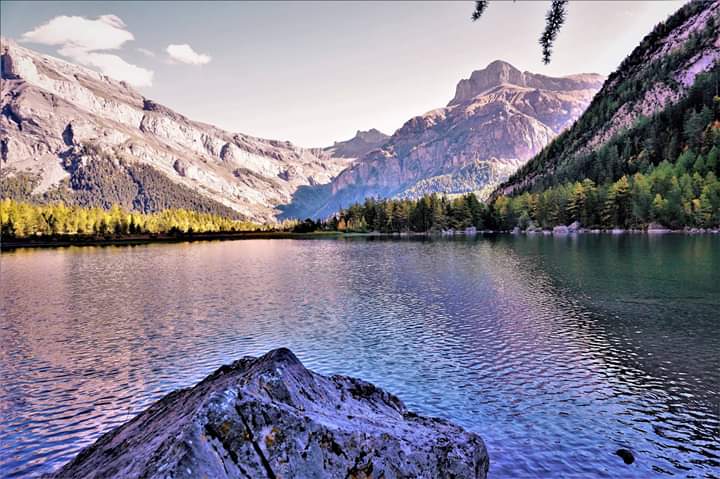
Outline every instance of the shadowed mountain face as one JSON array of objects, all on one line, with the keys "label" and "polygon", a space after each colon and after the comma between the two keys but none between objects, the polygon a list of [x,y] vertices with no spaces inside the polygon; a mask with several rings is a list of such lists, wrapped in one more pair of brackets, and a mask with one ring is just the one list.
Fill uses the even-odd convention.
[{"label": "shadowed mountain face", "polygon": [[[128,86],[86,68],[26,49],[7,39],[2,39],[2,79],[0,129],[2,170],[9,175],[20,173],[33,176],[36,195],[58,187],[63,190],[62,198],[74,202],[104,206],[111,200],[129,208],[151,210],[157,205],[192,208],[224,214],[233,213],[257,221],[272,220],[277,212],[276,205],[287,203],[299,186],[326,183],[350,163],[346,158],[335,158],[321,149],[299,148],[286,141],[267,140],[225,131],[213,126],[193,121],[144,97]],[[92,176],[93,182],[81,182],[78,178]],[[117,196],[117,190],[128,193]],[[177,197],[186,199],[178,204]]]},{"label": "shadowed mountain face", "polygon": [[[584,74],[555,78],[520,71],[504,61],[495,61],[458,83],[454,98],[446,106],[410,119],[379,148],[369,152],[335,178],[328,187],[300,189],[289,206],[283,208],[286,216],[326,216],[354,202],[362,201],[367,197],[411,197],[433,192],[452,193],[487,192],[540,150],[559,133],[571,125],[583,111],[603,82],[603,77],[595,74]],[[478,176],[468,175],[468,171],[482,172]]]}]

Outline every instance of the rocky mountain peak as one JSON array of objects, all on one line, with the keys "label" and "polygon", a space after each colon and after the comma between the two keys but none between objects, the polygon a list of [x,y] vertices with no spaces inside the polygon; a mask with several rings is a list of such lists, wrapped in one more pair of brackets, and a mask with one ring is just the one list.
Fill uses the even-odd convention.
[{"label": "rocky mountain peak", "polygon": [[505,61],[496,60],[458,83],[455,96],[446,107],[438,108],[410,119],[390,137],[371,148],[359,135],[347,142],[336,143],[329,151],[334,156],[346,156],[358,159],[331,181],[330,186],[311,191],[301,191],[283,213],[288,217],[324,217],[355,202],[362,202],[365,198],[412,197],[431,192],[457,194],[473,191],[485,195],[541,149],[560,132],[571,125],[580,116],[604,81],[602,76],[594,74],[580,74],[561,77],[551,77],[522,71]]},{"label": "rocky mountain peak", "polygon": [[475,97],[486,93],[492,89],[504,85],[511,85],[524,88],[562,92],[581,90],[598,90],[602,85],[604,77],[597,74],[587,73],[571,75],[560,77],[552,77],[525,71],[521,71],[509,63],[502,60],[496,60],[488,64],[485,69],[473,71],[469,78],[461,80],[456,87],[456,93],[453,99],[449,102],[448,106],[469,102]]},{"label": "rocky mountain peak", "polygon": [[13,80],[21,79],[14,62],[13,51],[14,43],[5,37],[0,37],[0,78],[4,79]]},{"label": "rocky mountain peak", "polygon": [[[643,123],[643,128],[656,128],[665,135],[671,135],[670,120],[666,117],[662,120],[652,119],[687,97],[701,74],[711,71],[720,63],[720,0],[688,2],[666,20],[657,24],[609,77],[595,97],[587,112],[550,147],[542,151],[495,192],[493,198],[501,194],[509,195],[530,189],[537,184],[542,184],[544,188],[557,184],[561,175],[563,181],[574,181],[588,178],[598,181],[599,177],[585,176],[608,169],[596,155],[603,147],[623,138],[622,145],[637,144],[630,139],[640,130],[639,119],[644,117],[650,123]],[[576,90],[593,81],[592,74],[579,74],[556,79],[533,74],[532,79],[547,86],[574,84]],[[652,142],[655,146],[637,150],[612,166],[609,177],[627,167],[623,162],[638,158],[648,158],[651,163],[666,155],[657,153],[660,143]],[[560,175],[560,171],[573,173]],[[675,133],[679,139],[683,134]]]},{"label": "rocky mountain peak", "polygon": [[380,142],[387,140],[388,136],[385,134],[374,128],[366,131],[357,130],[355,137],[369,143],[373,143]]},{"label": "rocky mountain peak", "polygon": [[509,63],[502,60],[496,60],[488,64],[485,69],[473,71],[469,79],[463,79],[457,84],[455,96],[449,105],[461,103],[470,99],[494,87],[504,84],[509,84],[525,86],[525,74]]},{"label": "rocky mountain peak", "polygon": [[520,85],[524,85],[524,76],[522,72],[511,64],[502,60],[495,60],[489,64],[485,69],[474,71],[469,78],[479,84],[483,81],[488,82],[489,86],[493,86],[506,83]]}]

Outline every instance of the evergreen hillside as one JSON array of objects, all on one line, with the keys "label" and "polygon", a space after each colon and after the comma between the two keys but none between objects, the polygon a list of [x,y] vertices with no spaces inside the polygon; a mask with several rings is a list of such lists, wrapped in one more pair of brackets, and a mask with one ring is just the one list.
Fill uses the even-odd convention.
[{"label": "evergreen hillside", "polygon": [[712,71],[699,75],[686,97],[647,119],[642,119],[632,128],[616,136],[596,152],[566,165],[565,174],[545,176],[522,193],[498,196],[492,203],[502,228],[537,226],[546,228],[578,221],[584,226],[610,228],[642,228],[653,222],[674,229],[686,227],[708,228],[720,226],[720,160],[720,100],[715,93],[720,77],[720,66],[716,66]]},{"label": "evergreen hillside", "polygon": [[[586,111],[571,128],[559,136],[494,192],[493,200],[501,195],[515,195],[527,191],[542,191],[550,187],[588,179],[599,185],[616,181],[625,175],[648,174],[664,161],[675,165],[684,152],[682,162],[687,162],[689,157],[707,156],[717,143],[718,125],[713,123],[718,120],[718,75],[717,64],[720,57],[720,1],[695,1],[687,4],[653,30],[607,80]],[[706,169],[689,165],[686,172],[704,174]]]}]

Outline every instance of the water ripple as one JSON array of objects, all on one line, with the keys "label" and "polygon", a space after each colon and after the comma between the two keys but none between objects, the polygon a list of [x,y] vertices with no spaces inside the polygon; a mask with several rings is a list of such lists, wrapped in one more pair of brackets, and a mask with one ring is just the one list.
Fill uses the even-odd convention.
[{"label": "water ripple", "polygon": [[[647,477],[661,475],[720,478],[720,334],[720,239],[708,237],[626,237],[488,238],[475,241],[252,241],[12,252],[0,255],[0,476],[25,477],[53,470],[103,433],[123,423],[171,390],[192,385],[223,363],[280,346],[290,346],[309,367],[325,373],[356,375],[397,393],[410,407],[426,414],[448,418],[482,434],[491,453],[491,477]],[[620,447],[631,449],[638,460],[629,466],[613,453]]]}]

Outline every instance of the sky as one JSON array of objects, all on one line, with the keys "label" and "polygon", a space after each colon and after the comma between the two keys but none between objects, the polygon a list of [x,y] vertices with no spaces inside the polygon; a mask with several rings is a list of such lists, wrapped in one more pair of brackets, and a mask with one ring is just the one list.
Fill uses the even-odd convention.
[{"label": "sky", "polygon": [[679,1],[570,1],[566,24],[558,35],[551,64],[543,65],[538,41],[550,1],[491,1],[483,17],[477,23],[469,20],[475,2],[381,1],[296,2],[126,2],[0,1],[0,6],[0,33],[32,49],[84,65],[133,84],[145,96],[197,120],[229,130],[272,139],[287,140],[302,146],[324,146],[352,137],[357,130],[378,129],[390,134],[412,117],[445,105],[453,96],[457,82],[496,59],[502,59],[522,70],[554,76],[592,72],[608,75],[652,28],[683,4]]}]

